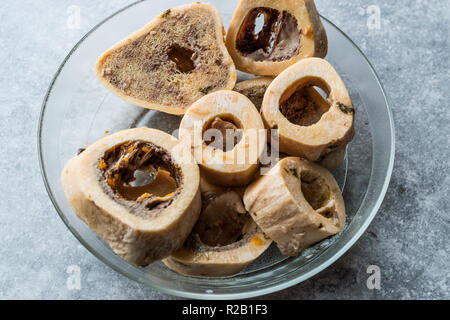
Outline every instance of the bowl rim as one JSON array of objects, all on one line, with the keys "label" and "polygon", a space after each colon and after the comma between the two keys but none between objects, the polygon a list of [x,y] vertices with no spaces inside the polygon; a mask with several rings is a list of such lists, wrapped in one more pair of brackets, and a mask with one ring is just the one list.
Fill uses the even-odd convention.
[{"label": "bowl rim", "polygon": [[[312,277],[325,269],[331,265],[353,246],[366,230],[376,215],[383,201],[390,183],[394,165],[396,143],[395,139],[396,135],[393,114],[386,93],[385,89],[377,73],[372,64],[364,53],[348,35],[327,18],[320,14],[320,16],[342,34],[357,50],[362,56],[368,65],[381,90],[386,106],[391,134],[391,146],[388,166],[382,187],[377,199],[370,213],[367,218],[358,230],[343,247],[338,250],[334,255],[311,270],[295,278],[277,285],[262,289],[255,289],[240,293],[210,294],[212,293],[195,293],[174,289],[170,289],[163,287],[151,282],[145,282],[131,273],[102,258],[100,254],[88,243],[84,239],[72,226],[61,210],[54,196],[48,181],[44,166],[42,144],[42,130],[46,107],[54,85],[66,63],[81,44],[94,32],[105,23],[117,15],[136,5],[146,1],[147,0],[138,0],[120,9],[99,22],[82,37],[68,53],[59,67],[52,79],[43,101],[38,122],[37,139],[37,146],[40,171],[46,189],[50,199],[58,214],[66,226],[84,247],[88,249],[94,256],[117,272],[143,285],[167,294],[179,297],[210,300],[216,299],[221,300],[250,298],[272,293],[285,289],[300,283]],[[362,203],[367,197],[367,192],[362,200]],[[369,184],[372,179],[373,175],[371,174]]]}]

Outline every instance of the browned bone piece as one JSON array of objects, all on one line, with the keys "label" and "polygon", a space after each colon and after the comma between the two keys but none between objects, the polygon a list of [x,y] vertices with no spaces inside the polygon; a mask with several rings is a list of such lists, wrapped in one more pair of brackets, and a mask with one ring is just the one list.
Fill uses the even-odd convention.
[{"label": "browned bone piece", "polygon": [[[320,161],[326,155],[344,146],[354,138],[354,110],[350,97],[342,80],[332,66],[325,60],[318,58],[306,58],[285,70],[271,83],[266,92],[261,110],[261,114],[266,128],[278,129],[279,139],[279,150],[289,155],[302,157],[312,161]],[[327,95],[326,104],[321,100],[317,91],[308,91],[309,95],[316,95],[315,99],[307,101],[303,104],[297,105],[305,91],[314,86],[321,88]]]},{"label": "browned bone piece", "polygon": [[[190,145],[196,160],[200,167],[202,176],[211,183],[223,186],[243,186],[249,183],[259,166],[259,160],[266,142],[266,136],[260,114],[251,101],[242,94],[228,90],[224,90],[209,94],[196,102],[189,108],[181,121],[179,135],[181,140]],[[225,136],[221,134],[225,127],[229,127]],[[227,143],[227,137],[231,138]],[[226,148],[221,147],[226,144]],[[211,140],[215,141],[208,144]]]},{"label": "browned bone piece", "polygon": [[257,75],[276,76],[289,66],[303,58],[312,57],[326,57],[328,45],[326,32],[322,24],[313,0],[241,0],[236,9],[227,33],[226,45],[238,70]]},{"label": "browned bone piece", "polygon": [[222,19],[217,9],[209,4],[194,3],[168,10],[162,14],[138,31],[134,33],[105,52],[98,60],[95,69],[98,78],[105,87],[124,100],[135,105],[174,114],[184,114],[191,104],[208,93],[224,89],[232,89],[236,81],[236,74],[234,64],[224,45]]},{"label": "browned bone piece", "polygon": [[[330,107],[326,99],[313,87],[306,87],[297,94],[292,96],[291,109],[288,108],[289,104],[283,104],[281,109],[284,116],[294,113],[294,117],[300,118],[298,124],[307,122],[307,120],[311,121],[312,118],[318,120]],[[260,110],[263,100],[264,95],[266,91],[273,79],[269,77],[260,77],[237,83],[233,90],[238,92],[246,96],[254,103],[258,110]],[[319,158],[316,162],[330,170],[338,168],[341,165],[345,158],[347,145],[343,144],[334,150]],[[312,117],[306,114],[311,111]]]},{"label": "browned bone piece", "polygon": [[162,261],[171,269],[186,275],[202,277],[221,277],[235,275],[264,252],[270,245],[272,241],[261,232],[245,209],[240,195],[233,191],[219,193],[210,192],[202,195],[204,199],[200,217],[192,232],[181,249]]},{"label": "browned bone piece", "polygon": [[284,255],[295,256],[308,247],[330,236],[339,233],[345,226],[345,207],[341,192],[332,174],[322,167],[303,159],[292,157],[283,159],[264,176],[255,181],[247,188],[243,199],[246,209],[263,232],[273,240]]},{"label": "browned bone piece", "polygon": [[261,107],[263,100],[264,95],[266,90],[274,78],[269,77],[260,77],[256,78],[237,83],[233,90],[240,93],[244,95],[251,100],[259,112]]},{"label": "browned bone piece", "polygon": [[168,256],[181,247],[197,220],[201,209],[200,182],[199,168],[190,154],[181,155],[178,149],[182,149],[179,141],[170,135],[158,130],[146,128],[124,130],[105,137],[90,146],[82,153],[71,159],[63,170],[61,179],[64,191],[68,201],[77,215],[82,220],[106,242],[122,258],[136,265],[144,266]]}]

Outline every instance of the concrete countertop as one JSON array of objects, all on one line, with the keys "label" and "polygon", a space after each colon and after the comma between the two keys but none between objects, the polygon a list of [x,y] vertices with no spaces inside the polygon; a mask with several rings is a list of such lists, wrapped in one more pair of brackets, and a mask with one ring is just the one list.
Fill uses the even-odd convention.
[{"label": "concrete countertop", "polygon": [[[450,248],[449,163],[450,113],[449,109],[450,57],[450,6],[448,1],[391,0],[315,0],[319,11],[351,37],[374,65],[387,92],[395,119],[397,148],[394,172],[384,203],[367,231],[349,251],[329,268],[307,281],[291,288],[263,297],[271,299],[371,299],[450,298]],[[92,1],[84,0],[59,0],[23,1],[3,0],[0,9],[0,141],[2,148],[0,160],[0,299],[170,299],[174,298],[136,283],[115,272],[92,255],[80,244],[61,221],[49,199],[42,180],[38,164],[36,141],[37,124],[43,98],[54,74],[66,55],[79,39],[100,21],[133,1],[129,0]],[[381,274],[381,289],[371,291],[366,284],[370,264],[379,266]],[[81,290],[72,290],[66,284],[70,265],[80,266]],[[73,10],[80,10],[80,27],[69,20]],[[374,19],[379,9],[381,19],[379,27]]]}]

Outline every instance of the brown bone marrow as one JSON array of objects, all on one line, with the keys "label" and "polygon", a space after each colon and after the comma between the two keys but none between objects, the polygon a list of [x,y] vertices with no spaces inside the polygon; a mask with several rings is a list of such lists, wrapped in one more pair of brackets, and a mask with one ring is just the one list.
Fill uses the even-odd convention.
[{"label": "brown bone marrow", "polygon": [[[129,141],[113,147],[105,152],[104,156],[99,161],[99,173],[98,177],[105,191],[116,201],[121,204],[128,207],[132,213],[143,217],[156,214],[161,210],[170,205],[178,194],[178,187],[182,182],[182,174],[179,167],[174,164],[169,153],[165,150],[148,142],[140,141]],[[140,186],[130,186],[136,179],[135,174],[138,170],[147,174],[152,181],[146,185]],[[152,186],[157,184],[160,190],[153,190]],[[173,188],[166,188],[171,184]],[[146,192],[152,189],[152,192]],[[166,176],[163,178],[156,178]]]},{"label": "brown bone marrow", "polygon": [[271,240],[265,236],[253,221],[245,209],[240,195],[233,191],[228,191],[223,193],[208,192],[202,195],[204,200],[202,211],[195,227],[182,248],[163,261],[169,268],[177,272],[191,276],[210,277],[221,277],[233,275],[239,272],[264,252],[271,245]]},{"label": "brown bone marrow", "polygon": [[[251,10],[245,19],[238,34],[236,42],[236,46],[238,50],[248,57],[250,57],[256,61],[282,61],[290,58],[297,54],[300,46],[300,32],[298,28],[298,22],[289,12],[285,11],[280,12],[275,9],[263,7],[259,7]],[[262,15],[264,18],[264,23],[260,32],[256,36],[255,31],[255,22],[257,17]]]}]

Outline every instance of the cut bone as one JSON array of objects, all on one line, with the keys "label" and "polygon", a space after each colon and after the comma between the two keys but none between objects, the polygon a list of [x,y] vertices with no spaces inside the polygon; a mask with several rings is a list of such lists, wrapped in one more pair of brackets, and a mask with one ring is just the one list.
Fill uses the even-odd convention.
[{"label": "cut bone", "polygon": [[[273,80],[273,78],[267,77],[259,77],[261,78],[256,78],[237,83],[233,90],[246,96],[254,103],[258,110],[260,110],[266,90]],[[336,169],[341,165],[345,158],[347,145],[344,144],[336,148],[334,147],[330,148],[330,152],[318,159],[317,163],[330,170]],[[314,87],[308,87],[303,90],[301,90],[307,100],[311,100],[314,105],[318,110],[318,114],[322,115],[329,110],[330,106],[328,103]],[[283,158],[287,155],[279,155]],[[296,105],[301,106],[298,102]]]},{"label": "cut bone", "polygon": [[233,89],[236,79],[236,74],[234,64],[224,45],[222,32],[223,28],[221,17],[217,9],[209,4],[194,3],[171,9],[159,16],[141,29],[114,46],[103,54],[98,61],[95,68],[97,76],[104,86],[126,101],[139,106],[174,114],[184,114],[190,105],[207,93],[224,89]]},{"label": "cut bone", "polygon": [[[62,183],[66,197],[77,215],[111,247],[115,253],[131,263],[144,266],[169,255],[180,248],[193,227],[199,215],[201,207],[201,199],[199,189],[199,170],[193,158],[184,155],[182,159],[177,150],[180,146],[180,142],[168,134],[155,129],[141,128],[121,131],[103,138],[90,146],[82,153],[69,161],[62,173]],[[126,198],[123,190],[134,178],[134,171],[150,168],[156,166],[169,172],[163,179],[173,177],[172,186],[177,190],[168,194],[150,194],[150,189],[145,189],[139,198],[135,188],[133,196]],[[125,159],[126,155],[130,157],[128,166]],[[161,192],[166,193],[161,189],[156,189],[154,193]],[[125,145],[128,149],[124,150]]]},{"label": "cut bone", "polygon": [[[260,75],[275,76],[294,63],[305,57],[325,57],[327,52],[327,39],[326,32],[322,24],[313,0],[284,0],[280,1],[264,0],[241,0],[234,14],[227,33],[226,45],[238,69],[245,72]],[[256,21],[259,17],[264,20],[261,30],[256,30]]]},{"label": "cut bone", "polygon": [[[258,161],[263,151],[266,140],[263,123],[258,111],[248,98],[243,95],[233,91],[224,90],[209,94],[192,105],[181,120],[179,136],[181,140],[191,144],[195,159],[200,166],[203,176],[212,183],[224,186],[243,186],[250,182],[259,165]],[[204,139],[203,131],[217,117],[224,119],[232,119],[235,124],[239,123],[241,138],[237,144],[229,151],[225,151],[207,145]]]},{"label": "cut bone", "polygon": [[[287,69],[271,83],[265,95],[261,112],[266,128],[277,128],[279,135],[279,147],[280,151],[293,156],[299,156],[312,161],[320,161],[321,157],[335,150],[339,147],[344,146],[354,138],[354,111],[349,94],[342,80],[332,66],[325,60],[318,58],[308,58],[300,61]],[[283,104],[298,91],[312,86],[319,86],[327,93],[328,97],[320,117],[308,118],[300,118],[300,120],[309,122],[302,125],[295,124],[283,115]],[[320,94],[316,91],[309,92],[318,96],[315,101],[321,100]]]},{"label": "cut bone", "polygon": [[242,203],[242,199],[236,192],[231,191],[221,194],[202,195],[205,199],[201,215],[193,231],[181,249],[162,261],[171,269],[186,275],[204,277],[221,277],[230,276],[239,272],[264,252],[270,245],[272,241],[265,236],[258,228],[246,211]]},{"label": "cut bone", "polygon": [[318,165],[299,158],[289,157],[282,160],[266,174],[247,187],[243,200],[246,208],[256,223],[278,246],[283,255],[295,256],[309,246],[341,231],[345,224],[345,207],[341,192],[333,176],[325,169]]}]

